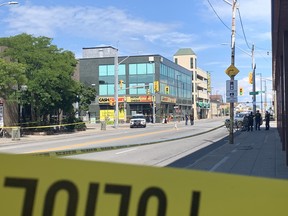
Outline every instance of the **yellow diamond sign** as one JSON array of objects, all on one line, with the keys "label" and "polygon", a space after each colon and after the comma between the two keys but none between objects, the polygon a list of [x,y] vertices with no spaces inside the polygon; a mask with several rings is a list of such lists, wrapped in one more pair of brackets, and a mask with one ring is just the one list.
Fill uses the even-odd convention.
[{"label": "yellow diamond sign", "polygon": [[225,72],[229,77],[234,76],[236,76],[237,75],[239,71],[234,65],[230,65],[226,70]]}]

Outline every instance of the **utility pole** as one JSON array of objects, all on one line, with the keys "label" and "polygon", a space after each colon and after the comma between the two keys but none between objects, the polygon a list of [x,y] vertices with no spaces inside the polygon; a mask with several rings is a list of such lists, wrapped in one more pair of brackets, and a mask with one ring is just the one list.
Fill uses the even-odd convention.
[{"label": "utility pole", "polygon": [[[236,6],[237,0],[233,0],[232,5],[232,23],[231,46],[231,66],[233,66],[234,68],[235,62],[235,27],[236,29],[235,25],[236,9],[237,9]],[[234,136],[233,132],[234,122],[234,101],[230,102],[230,123],[229,140],[229,144],[234,144]],[[231,75],[233,76],[230,76],[230,81],[234,82],[234,79],[235,75]]]},{"label": "utility pole", "polygon": [[114,78],[114,93],[115,103],[114,120],[114,128],[118,128],[118,116],[119,110],[118,103],[119,105],[118,100],[118,72],[119,68],[118,57],[118,49],[115,49],[114,62],[114,67],[115,71]]},{"label": "utility pole", "polygon": [[253,85],[252,89],[253,95],[252,99],[253,101],[253,112],[255,115],[256,111],[256,81],[255,76],[256,76],[255,72],[256,66],[254,60],[254,43],[252,46],[252,54],[251,52],[252,60],[252,69]]},{"label": "utility pole", "polygon": [[261,98],[260,107],[261,105],[261,113],[263,113],[263,96],[262,83],[262,74],[260,73],[259,72],[260,76],[260,84]]}]

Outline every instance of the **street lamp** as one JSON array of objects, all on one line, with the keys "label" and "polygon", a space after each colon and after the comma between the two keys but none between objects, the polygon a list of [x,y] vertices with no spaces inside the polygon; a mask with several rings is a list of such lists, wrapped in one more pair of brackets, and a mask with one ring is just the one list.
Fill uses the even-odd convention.
[{"label": "street lamp", "polygon": [[179,104],[179,99],[178,101],[179,97],[179,88],[178,90],[179,86],[178,87],[179,78],[178,77],[181,77],[181,74],[177,74],[176,76],[177,78],[176,89],[177,90],[176,93],[177,94],[176,101],[178,108],[177,107],[178,113],[178,122],[180,122],[180,118],[179,113],[180,109]]},{"label": "street lamp", "polygon": [[115,49],[114,60],[115,73],[114,76],[114,92],[115,104],[114,121],[114,128],[118,128],[118,117],[119,109],[118,104],[119,106],[118,97],[118,80],[119,64],[120,64],[130,57],[131,56],[128,56],[122,60],[123,61],[118,62],[118,49],[114,48]]},{"label": "street lamp", "polygon": [[261,100],[260,105],[261,109],[261,113],[263,113],[263,106],[262,93],[262,74],[260,73],[256,73],[256,75],[260,75],[260,89],[261,93],[260,91],[261,96]]}]

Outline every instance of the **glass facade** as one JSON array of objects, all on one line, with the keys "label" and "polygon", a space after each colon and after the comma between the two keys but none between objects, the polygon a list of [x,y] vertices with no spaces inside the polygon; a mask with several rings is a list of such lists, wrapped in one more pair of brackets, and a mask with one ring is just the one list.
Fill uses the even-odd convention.
[{"label": "glass facade", "polygon": [[[129,72],[128,81],[127,83],[126,76],[125,65],[119,65],[119,69],[118,73],[119,77],[118,80],[123,80],[122,89],[119,89],[118,94],[121,95],[125,95],[128,88],[128,95],[142,95],[147,93],[147,90],[149,87],[150,93],[154,93],[153,83],[155,80],[154,72],[155,64],[153,63],[141,63],[137,64],[129,64],[128,68]],[[188,75],[174,69],[163,64],[160,64],[160,94],[164,94],[175,97],[179,97],[185,99],[192,100],[192,96],[191,92],[192,86],[192,73]],[[99,65],[99,78],[100,82],[99,87],[99,95],[102,96],[110,95],[114,95],[114,65]],[[169,92],[165,92],[165,88],[168,86],[169,88]]]},{"label": "glass facade", "polygon": [[148,87],[144,85],[149,85],[149,87],[150,91],[153,92],[154,69],[154,63],[140,63],[136,64],[129,64],[129,91],[128,91],[130,95],[146,94],[146,90]]},{"label": "glass facade", "polygon": [[[114,95],[114,83],[115,77],[114,79],[115,69],[114,64],[112,65],[99,65],[99,95],[102,96],[110,95]],[[125,94],[126,82],[126,73],[125,66],[124,64],[120,64],[118,68],[118,80],[123,80],[122,90],[121,88],[118,92],[119,95],[123,95]]]},{"label": "glass facade", "polygon": [[179,97],[183,99],[192,100],[192,92],[191,94],[192,86],[192,73],[190,74],[185,74],[178,71],[163,64],[161,64],[160,69],[160,93],[165,94],[165,87],[168,86],[169,88],[169,93],[168,95],[175,97]]}]

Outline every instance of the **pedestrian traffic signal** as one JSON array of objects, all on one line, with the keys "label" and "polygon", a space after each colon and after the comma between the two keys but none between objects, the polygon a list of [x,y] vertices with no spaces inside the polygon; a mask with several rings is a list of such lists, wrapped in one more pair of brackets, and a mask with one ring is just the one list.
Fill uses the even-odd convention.
[{"label": "pedestrian traffic signal", "polygon": [[248,78],[249,84],[253,84],[253,73],[251,71],[249,74],[249,80]]},{"label": "pedestrian traffic signal", "polygon": [[244,94],[243,89],[241,86],[239,90],[239,95],[243,95]]}]

